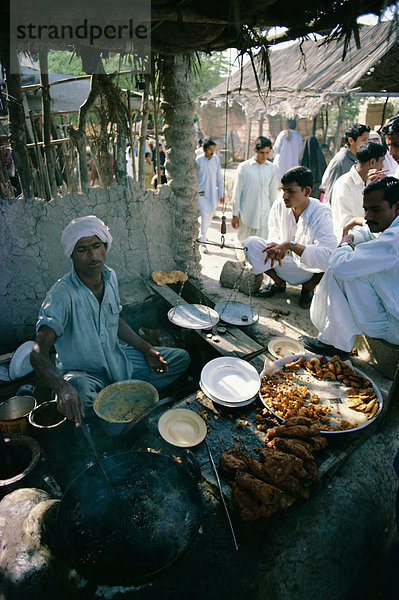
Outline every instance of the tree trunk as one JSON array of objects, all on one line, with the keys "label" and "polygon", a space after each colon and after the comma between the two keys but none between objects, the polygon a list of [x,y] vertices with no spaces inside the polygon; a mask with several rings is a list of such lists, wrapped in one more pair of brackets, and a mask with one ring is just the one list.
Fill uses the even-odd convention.
[{"label": "tree trunk", "polygon": [[115,165],[115,174],[117,183],[127,186],[126,152],[126,136],[125,129],[122,125],[118,123],[117,130],[117,140],[116,145],[117,151]]},{"label": "tree trunk", "polygon": [[10,74],[10,59],[9,50],[7,49],[1,54],[1,62],[6,72],[6,81],[8,93],[8,107],[10,122],[11,145],[12,149],[12,156],[19,178],[23,195],[27,199],[34,199],[34,194],[32,177],[26,144],[25,123],[25,118],[23,106],[23,98],[21,88],[20,74]]},{"label": "tree trunk", "polygon": [[68,128],[68,132],[69,136],[75,145],[77,149],[78,153],[78,159],[79,169],[81,188],[82,193],[87,194],[89,189],[88,173],[87,166],[86,138],[86,137],[83,131],[77,130],[71,125]]},{"label": "tree trunk", "polygon": [[194,110],[189,79],[187,69],[187,59],[180,56],[168,56],[164,58],[163,72],[168,76],[163,78],[163,84],[162,93],[163,101],[161,105],[165,116],[164,132],[166,143],[167,168],[172,180],[170,184],[176,197],[175,227],[178,234],[175,239],[176,249],[176,265],[183,270],[191,263],[194,269],[193,275],[199,278],[199,254],[198,245],[193,252],[193,240],[197,239],[198,229],[198,194],[197,173],[195,161],[195,144],[193,124]]},{"label": "tree trunk", "polygon": [[144,75],[145,84],[145,88],[143,92],[142,105],[142,110],[141,127],[139,143],[138,168],[138,180],[143,190],[145,186],[145,155],[148,119],[149,109],[149,93],[150,75]]},{"label": "tree trunk", "polygon": [[51,195],[53,198],[57,196],[57,185],[55,177],[55,161],[53,151],[51,144],[51,100],[49,88],[48,69],[48,60],[47,49],[41,49],[39,52],[40,74],[40,79],[42,95],[43,134],[44,149],[49,182],[50,184]]}]

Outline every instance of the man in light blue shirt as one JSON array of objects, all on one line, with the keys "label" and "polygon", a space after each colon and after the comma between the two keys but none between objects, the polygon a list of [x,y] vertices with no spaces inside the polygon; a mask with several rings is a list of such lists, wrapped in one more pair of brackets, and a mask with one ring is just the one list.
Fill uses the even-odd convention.
[{"label": "man in light blue shirt", "polygon": [[267,160],[272,147],[271,139],[261,136],[256,139],[254,149],[255,156],[239,165],[233,192],[232,227],[237,230],[238,239],[242,241],[250,236],[257,236],[267,239],[268,235],[268,220],[271,206],[278,196],[276,172],[276,167]]},{"label": "man in light blue shirt", "polygon": [[305,346],[315,352],[328,355],[351,353],[356,335],[367,335],[396,345],[399,344],[399,181],[393,177],[387,177],[369,184],[364,191],[363,206],[367,225],[361,228],[356,227],[352,232],[342,238],[341,244],[331,255],[328,268],[313,299],[310,312],[311,319],[319,332],[317,339],[302,336]]},{"label": "man in light blue shirt", "polygon": [[[36,327],[37,335],[31,355],[31,362],[37,374],[57,395],[58,409],[79,427],[85,415],[85,406],[90,407],[101,389],[115,382],[133,378],[147,381],[159,389],[164,388],[182,374],[189,365],[190,359],[186,351],[174,348],[154,348],[134,332],[120,317],[121,308],[116,276],[113,270],[105,265],[106,253],[111,248],[112,238],[105,224],[93,215],[72,220],[62,233],[61,241],[66,255],[72,258],[73,270],[57,281],[49,291],[40,309]],[[55,367],[48,354],[53,344],[57,352]],[[120,345],[119,340],[128,343],[124,348]]]},{"label": "man in light blue shirt", "polygon": [[[206,242],[206,235],[219,201],[224,201],[223,180],[219,158],[214,154],[216,144],[211,138],[207,138],[203,144],[203,155],[198,157],[196,161],[198,168],[198,189],[199,193],[198,208],[200,213],[199,220],[200,227],[199,230],[199,241]],[[200,246],[204,253],[209,253],[207,246],[204,244]]]}]

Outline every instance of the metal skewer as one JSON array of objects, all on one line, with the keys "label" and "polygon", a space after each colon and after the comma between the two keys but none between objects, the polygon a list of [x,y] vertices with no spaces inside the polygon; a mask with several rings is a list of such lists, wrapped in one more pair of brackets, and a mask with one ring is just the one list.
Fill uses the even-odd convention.
[{"label": "metal skewer", "polygon": [[233,540],[235,550],[239,549],[229,512],[225,501],[218,473],[212,454],[206,439],[205,438],[205,443],[210,460],[215,474],[222,502],[228,522]]}]

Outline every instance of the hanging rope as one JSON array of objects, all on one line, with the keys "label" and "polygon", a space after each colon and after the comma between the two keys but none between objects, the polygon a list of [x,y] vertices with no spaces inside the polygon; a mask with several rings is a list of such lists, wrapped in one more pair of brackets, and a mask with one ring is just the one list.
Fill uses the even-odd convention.
[{"label": "hanging rope", "polygon": [[231,47],[229,53],[229,71],[227,81],[226,89],[225,110],[225,147],[226,151],[224,165],[223,190],[222,216],[221,221],[221,247],[224,248],[225,246],[225,236],[227,229],[225,211],[226,211],[225,188],[226,190],[226,165],[227,161],[228,141],[228,96],[230,92],[229,89],[231,73]]}]

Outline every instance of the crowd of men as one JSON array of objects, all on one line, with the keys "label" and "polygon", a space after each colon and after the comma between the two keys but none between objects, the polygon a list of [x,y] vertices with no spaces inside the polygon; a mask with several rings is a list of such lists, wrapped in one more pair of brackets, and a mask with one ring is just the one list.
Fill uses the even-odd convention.
[{"label": "crowd of men", "polygon": [[[320,197],[313,197],[314,179],[311,168],[301,165],[302,157],[311,155],[315,146],[312,135],[303,143],[294,120],[289,120],[274,142],[263,136],[257,137],[253,150],[254,156],[239,165],[233,191],[231,224],[245,250],[247,259],[256,274],[265,273],[264,287],[258,292],[264,299],[285,292],[286,284],[302,286],[298,305],[309,310],[311,319],[319,331],[317,338],[302,337],[306,347],[314,351],[344,356],[351,352],[355,336],[363,334],[399,345],[399,112],[382,127],[385,145],[379,134],[366,125],[354,124],[345,131],[345,144],[328,164],[320,183]],[[199,186],[200,238],[206,253],[206,233],[218,202],[224,196],[220,164],[215,153],[216,143],[208,138],[203,144],[203,156],[197,157]],[[314,164],[321,164],[320,158],[314,153]],[[272,149],[274,153],[273,163],[268,159]]]},{"label": "crowd of men", "polygon": [[[269,138],[258,136],[253,149],[255,155],[238,167],[233,193],[232,225],[245,249],[248,260],[256,274],[265,273],[268,281],[259,294],[266,298],[286,292],[286,284],[301,285],[299,305],[310,310],[310,318],[319,331],[317,338],[302,337],[306,347],[318,353],[346,355],[351,352],[356,334],[364,334],[399,345],[399,112],[381,129],[388,147],[377,141],[368,141],[370,130],[366,125],[354,125],[346,131],[346,144],[330,162],[323,178],[324,200],[312,197],[313,175],[309,167],[299,165],[299,135],[292,120],[277,138],[278,146],[274,164],[268,160],[273,144]],[[104,264],[113,239],[108,228],[98,217],[92,215],[73,219],[63,230],[61,240],[65,253],[72,261],[72,270],[55,283],[48,293],[40,309],[31,362],[40,378],[57,394],[58,408],[79,426],[98,392],[111,383],[133,377],[146,380],[162,390],[185,372],[190,360],[186,350],[174,348],[155,348],[138,336],[120,316],[121,309],[116,273]],[[197,157],[200,224],[199,237],[206,249],[206,234],[218,203],[224,201],[223,180],[215,142],[208,138],[203,142],[201,155]],[[49,355],[53,344],[57,353],[55,366]],[[392,164],[386,162],[387,149],[396,169],[392,177]],[[146,159],[150,170],[153,156],[148,153]],[[283,164],[288,167],[282,174],[278,169]]]}]

